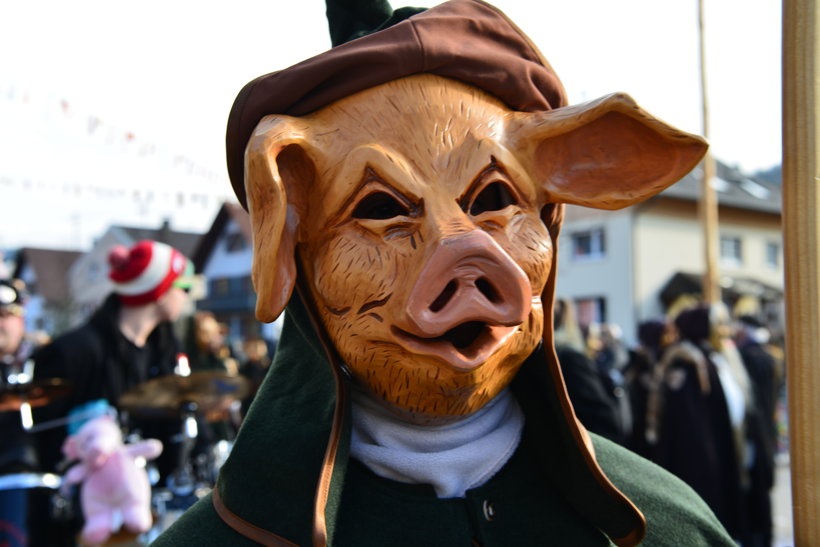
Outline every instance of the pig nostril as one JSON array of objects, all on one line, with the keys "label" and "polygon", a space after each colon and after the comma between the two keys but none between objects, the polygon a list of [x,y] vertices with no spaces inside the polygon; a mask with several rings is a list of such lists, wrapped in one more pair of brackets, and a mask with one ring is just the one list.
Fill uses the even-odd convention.
[{"label": "pig nostril", "polygon": [[498,292],[492,284],[485,278],[479,278],[475,283],[476,288],[486,297],[488,301],[492,303],[496,303],[501,300],[500,296]]},{"label": "pig nostril", "polygon": [[456,292],[457,286],[458,286],[455,280],[451,280],[433,302],[429,307],[430,311],[437,312],[444,308]]}]

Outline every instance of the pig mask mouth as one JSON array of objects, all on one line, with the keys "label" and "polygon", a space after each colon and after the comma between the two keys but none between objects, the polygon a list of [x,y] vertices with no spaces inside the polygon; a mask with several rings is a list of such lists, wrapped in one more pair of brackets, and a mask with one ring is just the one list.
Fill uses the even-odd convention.
[{"label": "pig mask mouth", "polygon": [[482,321],[467,321],[448,330],[442,335],[428,338],[414,335],[395,326],[391,326],[391,332],[399,344],[411,353],[427,355],[439,358],[457,369],[467,371],[477,368],[487,360],[516,330],[518,326],[491,325]]},{"label": "pig mask mouth", "polygon": [[528,276],[496,242],[485,232],[474,230],[444,241],[437,247],[417,278],[409,295],[403,317],[391,325],[391,333],[397,343],[412,353],[436,357],[458,370],[472,370],[486,362],[528,318],[531,307],[532,289]]}]

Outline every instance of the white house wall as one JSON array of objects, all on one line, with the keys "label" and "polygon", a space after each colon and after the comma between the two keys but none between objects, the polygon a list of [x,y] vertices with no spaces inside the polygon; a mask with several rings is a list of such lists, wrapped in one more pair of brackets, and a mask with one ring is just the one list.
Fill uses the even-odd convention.
[{"label": "white house wall", "polygon": [[229,253],[226,247],[226,239],[228,235],[239,232],[239,227],[232,218],[226,224],[216,243],[212,252],[203,268],[203,272],[208,279],[212,279],[230,277],[238,277],[250,275],[252,262],[252,247],[249,245],[241,251]]},{"label": "white house wall", "polygon": [[699,225],[693,217],[690,204],[682,204],[682,208],[665,208],[659,213],[644,213],[636,215],[635,224],[635,291],[637,308],[637,321],[642,321],[663,316],[664,312],[659,296],[663,287],[676,272],[702,272],[704,268],[703,240],[699,235]]},{"label": "white house wall", "polygon": [[[739,237],[743,243],[743,263],[739,265],[733,265],[721,264],[721,271],[729,275],[754,278],[773,287],[783,288],[782,241],[782,231],[778,222],[771,218],[754,218],[747,215],[732,213],[724,213],[720,229],[720,235]],[[777,267],[772,267],[766,263],[766,246],[769,242],[778,243],[780,250]]]},{"label": "white house wall", "polygon": [[[568,206],[566,218],[559,241],[559,251],[556,296],[573,300],[598,297],[606,298],[607,314],[606,322],[620,325],[627,343],[633,343],[635,334],[632,276],[632,261],[633,249],[631,216],[623,211],[601,211],[577,207]],[[601,227],[605,230],[606,247],[605,256],[597,260],[577,261],[572,260],[571,233],[595,229]]]},{"label": "white house wall", "polygon": [[[697,219],[695,205],[691,203],[666,201],[657,203],[639,210],[635,217],[635,292],[638,321],[663,316],[663,311],[659,296],[664,286],[676,272],[701,274],[705,268],[703,238],[700,225]],[[779,268],[772,268],[766,265],[766,242],[781,242],[781,232],[776,215],[727,209],[721,209],[719,216],[719,235],[724,236],[735,236],[741,239],[743,247],[743,261],[742,265],[728,266],[724,263],[719,264],[720,275],[752,278],[779,289],[783,288],[782,249]]]}]

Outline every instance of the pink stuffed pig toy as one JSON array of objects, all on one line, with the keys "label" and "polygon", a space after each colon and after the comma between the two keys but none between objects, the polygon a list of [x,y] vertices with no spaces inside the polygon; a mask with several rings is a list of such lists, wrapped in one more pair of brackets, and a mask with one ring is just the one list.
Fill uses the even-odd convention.
[{"label": "pink stuffed pig toy", "polygon": [[124,444],[119,426],[110,416],[101,416],[90,421],[81,427],[78,432],[65,440],[62,449],[66,456],[80,461],[69,469],[65,477],[64,484],[69,485],[82,482],[81,500],[85,523],[81,536],[83,543],[91,545],[98,545],[107,541],[120,517],[125,528],[131,532],[139,534],[148,531],[152,524],[150,505],[151,489],[146,470],[134,460],[139,457],[150,459],[156,458],[162,451],[162,442],[151,439],[132,444]]}]

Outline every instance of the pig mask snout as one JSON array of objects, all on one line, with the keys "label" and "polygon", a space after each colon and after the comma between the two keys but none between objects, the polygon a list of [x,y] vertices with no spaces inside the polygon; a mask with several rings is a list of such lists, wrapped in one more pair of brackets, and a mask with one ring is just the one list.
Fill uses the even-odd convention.
[{"label": "pig mask snout", "polygon": [[486,231],[474,230],[441,240],[420,272],[409,294],[403,319],[398,321],[393,330],[400,342],[412,351],[440,356],[458,368],[471,368],[479,365],[528,317],[532,298],[532,291],[528,276]]}]

